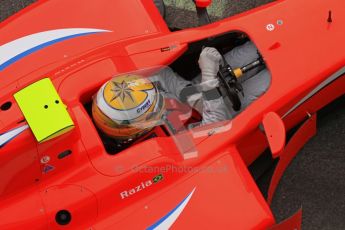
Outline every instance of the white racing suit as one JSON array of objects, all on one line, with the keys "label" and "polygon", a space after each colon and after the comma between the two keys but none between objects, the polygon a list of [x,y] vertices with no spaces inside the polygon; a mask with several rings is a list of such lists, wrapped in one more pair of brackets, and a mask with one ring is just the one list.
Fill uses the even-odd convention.
[{"label": "white racing suit", "polygon": [[[234,111],[231,106],[227,106],[222,97],[212,100],[203,99],[202,93],[195,94],[189,97],[187,101],[192,107],[202,114],[202,124],[208,124],[214,122],[222,121],[231,119],[243,110],[265,92],[267,91],[271,81],[271,77],[269,72],[266,68],[258,67],[244,74],[239,80],[242,85],[244,96],[239,95],[242,106],[240,111]],[[192,84],[195,85],[203,82],[200,80],[204,78],[199,75],[191,82],[184,79],[169,68],[165,68],[159,73],[159,77],[155,77],[151,80],[155,81],[157,78],[160,83],[164,96],[180,100],[181,91]],[[233,49],[224,55],[225,58],[232,68],[242,67],[258,59],[259,57],[256,47],[252,42],[246,42],[246,43]],[[213,77],[216,79],[216,72]]]}]

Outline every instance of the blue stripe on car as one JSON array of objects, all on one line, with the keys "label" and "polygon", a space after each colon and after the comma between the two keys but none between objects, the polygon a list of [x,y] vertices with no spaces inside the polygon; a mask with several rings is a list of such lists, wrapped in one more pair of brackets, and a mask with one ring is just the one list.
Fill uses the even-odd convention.
[{"label": "blue stripe on car", "polygon": [[60,42],[74,38],[91,34],[97,33],[99,32],[86,32],[88,33],[84,33],[72,35],[64,37],[47,42],[32,48],[22,53],[21,53],[10,59],[1,65],[0,66],[0,71],[4,70],[7,67],[21,59],[31,54],[47,47],[55,44],[59,42]]}]

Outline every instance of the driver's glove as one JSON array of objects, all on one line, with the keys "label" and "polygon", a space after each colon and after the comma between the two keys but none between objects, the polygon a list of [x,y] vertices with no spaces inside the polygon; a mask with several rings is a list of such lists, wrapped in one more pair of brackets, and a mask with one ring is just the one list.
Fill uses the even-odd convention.
[{"label": "driver's glove", "polygon": [[222,58],[220,54],[215,48],[211,47],[205,47],[202,51],[200,55],[198,63],[201,70],[202,78],[201,84],[202,88],[203,91],[207,91],[211,89],[216,88],[219,84],[218,80],[216,77],[219,70],[219,68],[220,62]]}]

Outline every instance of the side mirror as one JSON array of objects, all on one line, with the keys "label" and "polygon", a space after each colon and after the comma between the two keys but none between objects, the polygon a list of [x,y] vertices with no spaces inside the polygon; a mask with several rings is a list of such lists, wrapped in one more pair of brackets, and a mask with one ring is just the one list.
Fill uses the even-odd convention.
[{"label": "side mirror", "polygon": [[205,8],[209,6],[212,2],[212,0],[194,0],[197,7],[200,8]]},{"label": "side mirror", "polygon": [[285,146],[286,138],[286,130],[283,122],[279,115],[274,112],[270,112],[264,116],[263,121],[263,125],[266,135],[272,154],[273,158],[274,158],[278,157],[283,150]]}]

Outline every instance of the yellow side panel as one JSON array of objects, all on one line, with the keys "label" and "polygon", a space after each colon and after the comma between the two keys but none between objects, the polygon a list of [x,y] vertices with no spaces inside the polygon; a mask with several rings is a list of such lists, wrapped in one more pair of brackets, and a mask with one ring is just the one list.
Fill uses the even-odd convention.
[{"label": "yellow side panel", "polygon": [[68,112],[66,107],[62,102],[54,86],[49,78],[45,78],[30,85],[16,93],[14,96],[22,112],[38,142],[42,142],[53,138],[67,132],[73,128],[74,124]]}]

